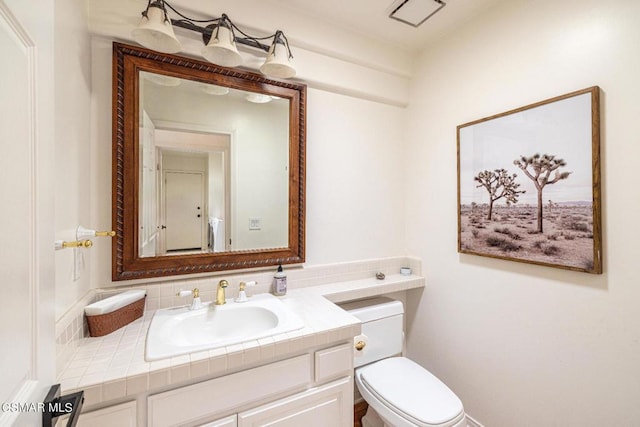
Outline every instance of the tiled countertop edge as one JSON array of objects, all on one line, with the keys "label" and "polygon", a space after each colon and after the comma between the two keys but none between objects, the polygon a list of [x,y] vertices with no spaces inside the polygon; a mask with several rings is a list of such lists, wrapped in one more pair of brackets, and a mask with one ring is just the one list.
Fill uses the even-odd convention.
[{"label": "tiled countertop edge", "polygon": [[421,288],[425,287],[425,278],[421,276],[395,274],[393,275],[387,275],[384,280],[372,279],[366,279],[334,283],[325,285],[315,286],[304,290],[323,296],[333,303],[338,303],[358,299],[362,299],[399,291]]},{"label": "tiled countertop edge", "polygon": [[[56,323],[56,371],[61,373],[75,355],[76,348],[84,338],[89,337],[87,323],[84,317],[84,307],[95,301],[129,289],[144,289],[148,292],[144,310],[152,312],[157,309],[178,306],[189,303],[185,298],[176,297],[177,292],[187,289],[198,288],[203,302],[214,299],[217,280],[223,277],[228,280],[231,286],[227,290],[227,297],[236,297],[240,281],[254,281],[259,284],[249,292],[254,294],[272,291],[271,287],[273,271],[263,269],[258,271],[227,272],[209,277],[172,277],[170,281],[148,282],[136,284],[123,282],[122,286],[92,289],[66,312]],[[358,260],[326,264],[310,265],[288,268],[289,290],[299,289],[371,278],[379,271],[386,274],[399,273],[401,267],[410,267],[416,275],[421,275],[422,269],[420,258],[408,256],[395,256],[374,259]]]},{"label": "tiled countertop edge", "polygon": [[[86,407],[105,402],[137,395],[149,390],[189,381],[211,378],[233,372],[239,368],[248,368],[259,362],[266,362],[313,347],[345,340],[360,333],[360,323],[347,322],[339,327],[317,328],[318,330],[307,327],[299,331],[228,347],[181,356],[143,364],[125,364],[119,369],[110,368],[104,375],[88,376],[87,372],[100,370],[93,364],[86,366],[83,378],[73,377],[73,368],[69,367],[61,373],[59,380],[65,393],[85,390]],[[321,296],[334,303],[377,296],[389,293],[425,287],[425,277],[412,275],[406,276],[396,274],[387,276],[383,281],[374,278],[341,282],[331,284],[307,287],[290,291],[291,302],[308,300],[318,302],[317,296]],[[125,327],[117,341],[134,340],[133,336],[146,336],[146,332],[142,335],[140,331],[146,331],[154,313],[148,312],[130,328]],[[134,350],[138,354],[143,354],[144,344],[139,338]],[[99,346],[95,351],[103,351]],[[333,307],[329,304],[326,308]]]}]

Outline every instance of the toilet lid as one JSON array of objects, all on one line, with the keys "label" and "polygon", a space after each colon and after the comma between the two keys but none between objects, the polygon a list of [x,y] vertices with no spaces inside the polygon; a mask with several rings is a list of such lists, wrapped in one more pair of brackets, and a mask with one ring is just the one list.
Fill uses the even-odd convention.
[{"label": "toilet lid", "polygon": [[403,357],[395,357],[382,360],[359,369],[360,380],[374,394],[396,412],[407,417],[412,418],[422,424],[431,425],[439,425],[444,424],[460,415],[463,411],[463,405],[459,398],[444,384],[432,374],[411,360]]}]

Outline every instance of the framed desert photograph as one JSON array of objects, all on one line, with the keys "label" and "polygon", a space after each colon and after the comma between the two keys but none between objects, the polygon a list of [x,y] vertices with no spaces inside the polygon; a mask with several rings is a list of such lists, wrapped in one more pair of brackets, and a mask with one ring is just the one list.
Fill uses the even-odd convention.
[{"label": "framed desert photograph", "polygon": [[592,87],[465,124],[457,126],[458,174],[458,252],[599,274],[602,270],[601,243],[599,131],[599,87]]}]

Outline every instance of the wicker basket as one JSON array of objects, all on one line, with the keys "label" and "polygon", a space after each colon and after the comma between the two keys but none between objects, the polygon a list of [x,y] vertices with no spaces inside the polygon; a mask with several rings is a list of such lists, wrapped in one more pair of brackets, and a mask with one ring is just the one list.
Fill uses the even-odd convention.
[{"label": "wicker basket", "polygon": [[112,332],[124,326],[141,317],[143,314],[146,297],[147,296],[112,312],[104,314],[89,316],[85,315],[88,325],[90,336],[95,337],[103,336]]}]

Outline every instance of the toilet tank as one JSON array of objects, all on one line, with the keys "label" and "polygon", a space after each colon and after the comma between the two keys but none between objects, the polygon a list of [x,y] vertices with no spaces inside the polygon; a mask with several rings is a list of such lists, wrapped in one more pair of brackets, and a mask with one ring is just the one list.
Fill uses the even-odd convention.
[{"label": "toilet tank", "polygon": [[403,306],[401,302],[384,297],[378,297],[369,299],[340,304],[341,307],[362,322],[362,332],[367,338],[367,344],[363,352],[355,352],[354,366],[357,367],[389,357],[400,354],[403,347]]}]

